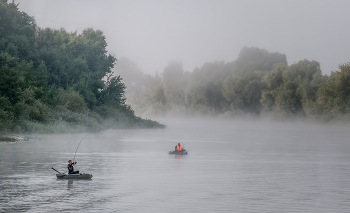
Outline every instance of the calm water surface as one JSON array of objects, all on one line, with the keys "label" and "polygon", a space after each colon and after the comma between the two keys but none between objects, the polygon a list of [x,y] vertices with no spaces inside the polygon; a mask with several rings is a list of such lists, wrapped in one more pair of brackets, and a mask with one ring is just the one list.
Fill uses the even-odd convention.
[{"label": "calm water surface", "polygon": [[[79,163],[75,166],[82,173],[93,173],[93,180],[57,180],[51,166],[65,173],[68,159],[72,159],[77,145],[86,134],[40,135],[32,135],[30,141],[14,143],[0,143],[0,212],[185,212],[337,212],[350,212],[350,135],[349,126],[323,125],[316,124],[242,121],[178,120],[168,122],[168,128],[163,130],[111,130],[87,135],[80,146],[75,160]],[[178,157],[167,154],[179,142],[189,151],[189,155]]]}]

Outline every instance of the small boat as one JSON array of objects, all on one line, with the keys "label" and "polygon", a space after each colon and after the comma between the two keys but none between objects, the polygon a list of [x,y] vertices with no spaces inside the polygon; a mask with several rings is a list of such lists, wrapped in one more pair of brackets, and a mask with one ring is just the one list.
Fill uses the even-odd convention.
[{"label": "small boat", "polygon": [[59,173],[61,174],[56,174],[57,179],[91,179],[93,176],[90,174],[80,173],[82,174],[71,174]]},{"label": "small boat", "polygon": [[174,151],[176,150],[172,151],[169,151],[169,154],[180,155],[187,155],[188,154],[187,150],[183,149],[181,150],[183,151]]}]

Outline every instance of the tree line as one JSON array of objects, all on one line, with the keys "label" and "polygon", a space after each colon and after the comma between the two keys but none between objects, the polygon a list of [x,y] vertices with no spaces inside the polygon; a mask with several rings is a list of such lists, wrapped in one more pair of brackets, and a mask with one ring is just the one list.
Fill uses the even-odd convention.
[{"label": "tree line", "polygon": [[138,113],[162,115],[174,113],[181,113],[187,115],[221,115],[227,117],[249,113],[260,116],[270,116],[282,118],[300,117],[328,121],[342,119],[349,120],[350,104],[350,64],[346,63],[339,66],[339,70],[327,75],[322,74],[319,62],[305,59],[291,65],[287,64],[286,55],[276,52],[272,53],[255,47],[244,47],[236,60],[229,62],[217,61],[203,64],[200,68],[196,68],[191,72],[184,71],[182,62],[171,62],[166,66],[161,74],[152,75],[144,74],[135,63],[123,57],[114,69],[115,74],[125,76],[126,94],[128,101]]},{"label": "tree line", "polygon": [[63,29],[40,28],[36,24],[35,20],[27,14],[18,10],[17,4],[7,4],[7,0],[0,0],[0,131],[54,131],[80,127],[83,130],[97,130],[115,125],[126,127],[165,127],[157,122],[135,116],[133,109],[125,103],[125,86],[120,76],[112,76],[112,69],[117,59],[106,51],[107,44],[105,37],[100,30],[86,29],[80,34],[76,32],[67,32]]}]

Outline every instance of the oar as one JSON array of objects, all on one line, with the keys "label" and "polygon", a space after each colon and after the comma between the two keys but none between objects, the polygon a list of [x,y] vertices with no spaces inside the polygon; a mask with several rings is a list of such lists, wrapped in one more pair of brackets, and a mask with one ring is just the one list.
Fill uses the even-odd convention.
[{"label": "oar", "polygon": [[61,174],[61,173],[52,167],[52,169],[60,174]]}]

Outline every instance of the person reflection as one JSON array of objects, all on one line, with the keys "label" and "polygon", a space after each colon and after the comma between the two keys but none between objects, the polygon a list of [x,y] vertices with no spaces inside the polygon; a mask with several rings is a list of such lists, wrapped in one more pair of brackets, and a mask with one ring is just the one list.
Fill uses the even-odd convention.
[{"label": "person reflection", "polygon": [[68,180],[67,188],[69,189],[73,188],[73,180]]},{"label": "person reflection", "polygon": [[175,155],[175,159],[181,159],[182,157],[182,155]]}]

